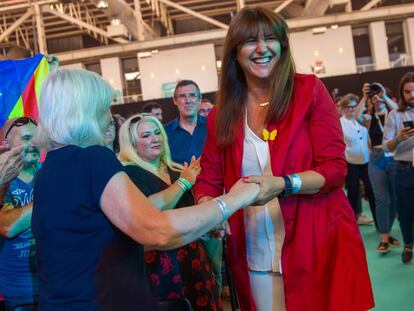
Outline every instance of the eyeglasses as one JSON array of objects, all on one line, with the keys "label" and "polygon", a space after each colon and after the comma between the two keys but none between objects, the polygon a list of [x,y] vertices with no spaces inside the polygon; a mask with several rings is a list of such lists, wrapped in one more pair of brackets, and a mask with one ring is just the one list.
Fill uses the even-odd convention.
[{"label": "eyeglasses", "polygon": [[349,109],[353,109],[357,107],[357,105],[350,105],[345,108]]},{"label": "eyeglasses", "polygon": [[134,117],[129,121],[128,130],[129,128],[130,136],[131,134],[131,129],[132,125],[139,122],[140,120],[141,122],[142,116],[140,115],[138,115]]},{"label": "eyeglasses", "polygon": [[37,121],[30,117],[20,117],[13,121],[13,122],[7,131],[5,135],[5,138],[7,138],[8,134],[9,134],[13,127],[19,127],[29,124],[27,123],[31,123],[37,126],[38,125]]},{"label": "eyeglasses", "polygon": [[136,116],[130,120],[130,124],[133,124],[138,122],[142,119],[141,115],[138,115]]},{"label": "eyeglasses", "polygon": [[203,109],[205,108],[200,108],[199,111],[199,113],[207,113],[211,112],[212,108],[207,108]]},{"label": "eyeglasses", "polygon": [[199,98],[198,94],[194,93],[190,93],[186,94],[179,94],[175,97],[179,100],[182,101],[188,98],[189,99],[193,101],[197,100]]}]

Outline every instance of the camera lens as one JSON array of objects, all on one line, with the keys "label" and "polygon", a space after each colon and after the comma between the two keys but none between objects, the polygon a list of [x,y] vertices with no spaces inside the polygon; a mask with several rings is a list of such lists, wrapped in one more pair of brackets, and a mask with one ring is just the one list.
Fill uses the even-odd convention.
[{"label": "camera lens", "polygon": [[371,85],[370,83],[370,92],[369,92],[371,96],[378,94],[382,91],[381,87],[377,84],[376,83],[372,83]]}]

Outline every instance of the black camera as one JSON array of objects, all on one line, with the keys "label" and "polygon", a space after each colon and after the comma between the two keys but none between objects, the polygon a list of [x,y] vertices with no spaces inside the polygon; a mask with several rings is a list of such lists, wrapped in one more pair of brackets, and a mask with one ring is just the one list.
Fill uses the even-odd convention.
[{"label": "black camera", "polygon": [[371,97],[375,95],[380,94],[382,91],[382,87],[377,83],[371,83],[369,86],[369,90],[368,95]]}]

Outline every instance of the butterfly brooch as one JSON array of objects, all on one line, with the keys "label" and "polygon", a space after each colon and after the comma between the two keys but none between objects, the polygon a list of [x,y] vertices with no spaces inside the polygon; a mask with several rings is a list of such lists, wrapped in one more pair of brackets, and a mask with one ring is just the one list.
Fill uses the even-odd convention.
[{"label": "butterfly brooch", "polygon": [[263,135],[263,140],[266,141],[274,141],[277,136],[277,132],[278,133],[276,129],[270,132],[266,129],[263,129],[262,133]]}]

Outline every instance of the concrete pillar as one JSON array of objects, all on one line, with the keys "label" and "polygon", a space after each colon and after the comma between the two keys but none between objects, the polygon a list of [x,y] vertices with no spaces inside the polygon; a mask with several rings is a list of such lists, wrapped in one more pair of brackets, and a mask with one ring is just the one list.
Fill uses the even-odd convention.
[{"label": "concrete pillar", "polygon": [[370,44],[373,61],[375,64],[375,70],[381,70],[390,68],[389,56],[388,49],[387,39],[385,25],[384,21],[380,21],[378,22],[374,22],[370,23],[368,28],[369,30]]},{"label": "concrete pillar", "polygon": [[111,57],[113,58],[107,58],[101,59],[101,66],[102,76],[106,81],[110,83],[113,88],[118,92],[119,92],[119,96],[123,96],[123,84],[121,64],[120,58],[116,57]]},{"label": "concrete pillar", "polygon": [[411,58],[411,64],[414,64],[414,18],[407,18],[403,23],[404,35],[407,53]]}]

